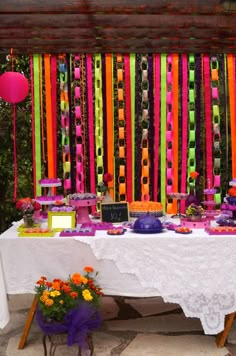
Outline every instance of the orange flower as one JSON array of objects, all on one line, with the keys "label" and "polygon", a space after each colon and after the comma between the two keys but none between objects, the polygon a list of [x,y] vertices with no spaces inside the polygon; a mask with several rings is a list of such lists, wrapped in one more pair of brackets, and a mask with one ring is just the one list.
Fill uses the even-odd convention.
[{"label": "orange flower", "polygon": [[67,285],[63,285],[61,289],[66,293],[69,293],[71,291],[71,287]]},{"label": "orange flower", "polygon": [[45,293],[45,295],[42,295],[40,298],[41,301],[44,302],[48,299],[48,297]]},{"label": "orange flower", "polygon": [[53,281],[52,286],[52,288],[56,290],[60,290],[60,282],[56,281]]},{"label": "orange flower", "polygon": [[82,278],[81,274],[77,273],[74,273],[71,277],[72,282],[75,284],[81,284],[82,280],[80,279]]},{"label": "orange flower", "polygon": [[195,171],[191,172],[190,171],[190,175],[189,173],[191,179],[196,179],[199,175],[199,173]]},{"label": "orange flower", "polygon": [[61,283],[61,280],[57,278],[52,280],[54,281],[52,282],[56,282]]},{"label": "orange flower", "polygon": [[48,288],[52,287],[52,282],[47,282],[45,283]]},{"label": "orange flower", "polygon": [[86,284],[88,283],[88,279],[84,277],[81,277],[81,283]]},{"label": "orange flower", "polygon": [[43,280],[47,280],[48,279],[44,276],[41,276],[42,281]]},{"label": "orange flower", "polygon": [[89,273],[94,271],[94,269],[90,266],[85,266],[84,269],[85,272]]},{"label": "orange flower", "polygon": [[36,284],[43,285],[44,283],[44,281],[42,280],[38,280],[36,283]]},{"label": "orange flower", "polygon": [[45,302],[45,305],[47,306],[51,306],[55,303],[54,302],[53,300],[48,298]]},{"label": "orange flower", "polygon": [[77,298],[78,297],[78,293],[74,291],[73,290],[70,294],[71,297],[73,298]]}]

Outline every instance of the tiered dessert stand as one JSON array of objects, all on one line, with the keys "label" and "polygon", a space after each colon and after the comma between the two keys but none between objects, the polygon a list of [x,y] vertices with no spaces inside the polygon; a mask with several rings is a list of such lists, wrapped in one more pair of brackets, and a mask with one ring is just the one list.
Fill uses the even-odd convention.
[{"label": "tiered dessert stand", "polygon": [[55,204],[57,201],[61,201],[63,200],[63,196],[61,195],[53,195],[53,193],[52,188],[61,186],[61,180],[58,178],[54,179],[46,178],[48,179],[43,179],[39,180],[39,185],[43,188],[47,188],[47,194],[42,196],[39,196],[35,197],[35,200],[43,206],[45,207],[44,212],[43,210],[41,218],[47,218],[47,211],[50,210],[51,210],[51,206]]},{"label": "tiered dessert stand", "polygon": [[216,203],[214,199],[214,194],[216,193],[216,189],[212,188],[206,188],[208,189],[204,189],[204,193],[206,197],[206,200],[202,202],[203,205],[205,210],[204,214],[208,219],[213,220],[217,214],[216,211]]}]

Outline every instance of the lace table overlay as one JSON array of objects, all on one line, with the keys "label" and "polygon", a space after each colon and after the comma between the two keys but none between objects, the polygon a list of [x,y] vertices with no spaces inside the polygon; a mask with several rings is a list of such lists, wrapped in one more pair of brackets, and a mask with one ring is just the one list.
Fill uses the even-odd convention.
[{"label": "lace table overlay", "polygon": [[198,317],[201,321],[203,329],[205,334],[214,335],[219,333],[224,329],[224,325],[225,315],[234,312],[236,309],[236,302],[234,293],[228,294],[215,294],[208,296],[201,294],[190,294],[185,296],[175,295],[164,297],[164,302],[173,302],[179,304],[183,310],[186,317]]},{"label": "lace table overlay", "polygon": [[235,275],[236,265],[236,236],[208,236],[203,230],[189,235],[178,235],[171,231],[156,235],[146,235],[130,233],[120,237],[98,236],[90,238],[77,237],[76,239],[89,245],[98,260],[107,259],[114,261],[121,274],[134,274],[145,295],[145,289],[151,288],[167,302],[178,303],[182,308],[186,316],[200,318],[205,334],[216,334],[224,330],[224,319],[226,315],[236,310],[236,279]]}]

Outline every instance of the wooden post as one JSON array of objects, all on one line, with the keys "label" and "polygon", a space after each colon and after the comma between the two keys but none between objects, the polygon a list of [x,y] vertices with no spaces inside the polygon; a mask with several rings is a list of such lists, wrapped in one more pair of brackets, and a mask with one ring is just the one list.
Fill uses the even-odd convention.
[{"label": "wooden post", "polygon": [[225,343],[231,328],[233,322],[236,314],[236,312],[233,312],[225,317],[225,327],[223,331],[216,336],[216,343],[218,347],[224,347]]},{"label": "wooden post", "polygon": [[23,332],[18,346],[18,349],[23,349],[26,341],[27,337],[28,336],[31,325],[34,318],[35,313],[37,304],[37,300],[36,295],[33,300],[32,304],[27,317]]}]

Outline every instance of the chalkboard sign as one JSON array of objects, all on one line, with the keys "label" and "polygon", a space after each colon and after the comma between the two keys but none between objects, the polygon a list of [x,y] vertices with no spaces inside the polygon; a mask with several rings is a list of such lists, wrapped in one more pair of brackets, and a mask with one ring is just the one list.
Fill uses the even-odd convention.
[{"label": "chalkboard sign", "polygon": [[104,222],[118,223],[122,222],[130,220],[129,219],[129,214],[128,203],[126,202],[114,202],[116,203],[101,204],[101,220]]}]

